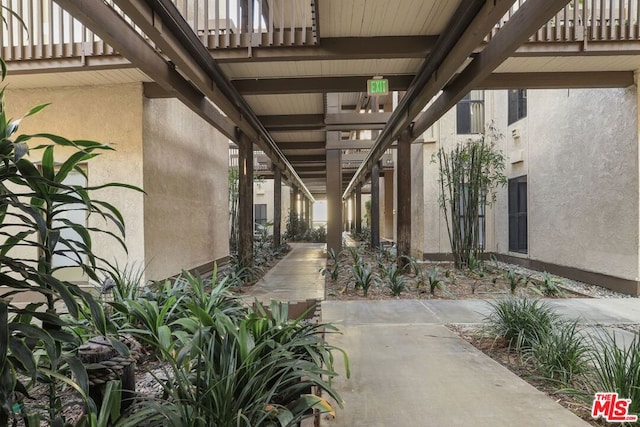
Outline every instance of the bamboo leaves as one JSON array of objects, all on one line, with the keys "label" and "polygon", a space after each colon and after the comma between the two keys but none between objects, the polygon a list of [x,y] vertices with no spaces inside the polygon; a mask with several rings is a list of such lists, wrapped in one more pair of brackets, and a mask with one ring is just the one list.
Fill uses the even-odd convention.
[{"label": "bamboo leaves", "polygon": [[432,162],[437,162],[439,167],[440,205],[445,214],[445,220],[456,267],[460,268],[467,265],[471,259],[478,259],[483,249],[482,236],[484,232],[480,219],[484,214],[486,207],[492,205],[496,198],[496,188],[506,184],[504,155],[494,147],[497,141],[502,137],[491,123],[485,135],[480,140],[470,140],[460,143],[448,152],[441,148],[435,153]]}]

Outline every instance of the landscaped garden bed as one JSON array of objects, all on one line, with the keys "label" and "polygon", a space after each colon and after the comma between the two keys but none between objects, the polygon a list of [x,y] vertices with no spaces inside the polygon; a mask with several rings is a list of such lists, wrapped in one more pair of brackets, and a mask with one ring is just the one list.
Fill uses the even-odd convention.
[{"label": "landscaped garden bed", "polygon": [[399,267],[393,248],[385,248],[373,251],[361,244],[346,248],[338,254],[331,252],[326,266],[324,270],[327,299],[349,300],[366,299],[378,300],[399,298],[407,299],[489,299],[517,294],[524,294],[534,297],[546,297],[559,298],[624,296],[600,287],[581,283],[559,277],[492,260],[474,262],[470,267],[456,268],[453,262],[442,262],[420,261],[410,258],[404,259],[404,267]]},{"label": "landscaped garden bed", "polygon": [[624,340],[610,325],[606,328],[595,325],[581,325],[578,320],[561,317],[543,300],[521,296],[492,301],[492,309],[483,324],[456,324],[447,326],[490,357],[497,361],[563,406],[594,426],[615,425],[632,425],[606,422],[603,418],[594,419],[591,414],[595,392],[618,392],[621,398],[631,398],[628,414],[640,413],[640,338],[637,325],[614,325],[618,328],[634,333],[632,340]]}]

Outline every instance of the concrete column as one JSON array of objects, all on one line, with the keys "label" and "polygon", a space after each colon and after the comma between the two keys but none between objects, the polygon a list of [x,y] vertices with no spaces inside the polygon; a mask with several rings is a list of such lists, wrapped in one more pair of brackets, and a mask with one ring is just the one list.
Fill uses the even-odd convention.
[{"label": "concrete column", "polygon": [[357,186],[355,193],[355,229],[356,233],[360,233],[362,230],[362,209],[361,192],[362,188],[361,184]]},{"label": "concrete column", "polygon": [[371,177],[371,247],[376,248],[380,247],[380,207],[379,174],[380,165],[378,161],[372,166]]},{"label": "concrete column", "polygon": [[251,266],[253,263],[253,215],[254,211],[253,200],[253,142],[245,135],[241,133],[238,140],[239,154],[239,189],[238,212],[238,226],[239,230],[238,249],[238,258],[240,263],[245,266]]},{"label": "concrete column", "polygon": [[327,250],[333,249],[337,254],[342,248],[342,177],[341,162],[342,150],[326,150],[326,178],[327,200]]},{"label": "concrete column", "polygon": [[408,131],[404,131],[401,136],[398,142],[397,155],[397,240],[398,256],[409,256],[411,252],[411,140]]},{"label": "concrete column", "polygon": [[393,170],[388,170],[384,172],[384,218],[381,220],[384,225],[384,237],[393,241],[394,232],[393,234],[394,222],[393,214],[394,204],[394,174]]},{"label": "concrete column", "polygon": [[282,187],[281,178],[281,172],[279,168],[274,168],[274,214],[273,241],[273,245],[274,249],[278,248],[281,244],[282,201],[282,196],[281,191]]}]

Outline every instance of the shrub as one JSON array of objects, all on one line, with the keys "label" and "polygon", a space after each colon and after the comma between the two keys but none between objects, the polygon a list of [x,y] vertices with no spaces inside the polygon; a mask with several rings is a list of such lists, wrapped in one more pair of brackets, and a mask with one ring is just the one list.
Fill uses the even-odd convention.
[{"label": "shrub", "polygon": [[585,377],[591,393],[585,397],[593,400],[593,392],[617,392],[620,398],[632,399],[628,409],[630,414],[640,414],[640,337],[636,334],[630,342],[621,342],[614,333],[603,332],[592,338],[590,343],[592,348],[589,354],[589,361],[593,366],[592,374]]},{"label": "shrub", "polygon": [[485,319],[490,330],[497,336],[506,339],[509,345],[519,349],[531,348],[535,342],[542,340],[544,336],[550,334],[554,323],[558,319],[558,315],[553,311],[552,307],[543,301],[532,299],[526,296],[503,299],[490,303],[491,311]]},{"label": "shrub", "polygon": [[[341,398],[328,382],[337,375],[333,367],[333,353],[342,351],[329,345],[323,338],[323,331],[330,332],[336,330],[332,325],[311,323],[300,319],[288,320],[288,305],[275,303],[266,311],[258,303],[253,310],[230,294],[224,281],[208,287],[199,277],[186,275],[175,288],[165,288],[173,295],[165,295],[165,302],[175,298],[171,309],[162,308],[157,311],[155,301],[148,301],[144,304],[132,305],[141,309],[132,311],[138,321],[127,331],[155,348],[157,357],[169,368],[165,379],[155,378],[165,393],[165,398],[144,400],[138,410],[125,420],[125,425],[173,425],[177,426],[244,425],[294,425],[302,419],[311,415],[310,409],[318,409],[323,412],[333,412],[333,408],[326,399],[310,394],[310,387],[316,387],[341,405]],[[343,354],[348,376],[348,359]],[[174,292],[181,289],[179,298]]]},{"label": "shrub", "polygon": [[543,280],[540,282],[538,282],[538,287],[532,289],[535,289],[544,296],[549,297],[556,297],[560,296],[564,293],[562,289],[559,285],[559,280],[552,277],[547,272],[543,272]]},{"label": "shrub", "polygon": [[371,286],[376,280],[375,276],[371,267],[369,264],[357,263],[351,267],[351,269],[354,279],[356,289],[361,288],[363,289],[363,294],[366,298],[368,296],[368,292]]},{"label": "shrub", "polygon": [[525,359],[531,361],[539,372],[543,374],[545,378],[558,381],[567,384],[577,375],[583,374],[588,368],[587,358],[588,354],[588,346],[584,343],[584,339],[577,327],[577,320],[569,322],[560,322],[547,334],[541,334],[534,340],[531,348],[525,351]]},{"label": "shrub", "polygon": [[436,289],[442,289],[443,284],[442,281],[437,278],[438,274],[438,269],[436,266],[429,275],[428,277],[429,289],[431,295],[434,295]]}]

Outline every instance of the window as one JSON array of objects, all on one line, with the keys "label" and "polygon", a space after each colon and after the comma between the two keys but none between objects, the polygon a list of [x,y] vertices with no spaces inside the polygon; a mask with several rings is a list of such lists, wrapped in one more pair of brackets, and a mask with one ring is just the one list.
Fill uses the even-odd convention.
[{"label": "window", "polygon": [[527,177],[523,176],[508,180],[508,205],[509,227],[509,250],[515,252],[528,253],[527,224]]},{"label": "window", "polygon": [[527,91],[524,89],[512,89],[508,91],[508,123],[509,125],[527,116]]},{"label": "window", "polygon": [[465,135],[466,134],[481,134],[484,130],[484,91],[480,90],[473,90],[468,94],[457,104],[456,111],[457,134]]},{"label": "window", "polygon": [[267,204],[254,204],[254,226],[256,231],[259,231],[259,226],[264,226],[267,222]]}]

